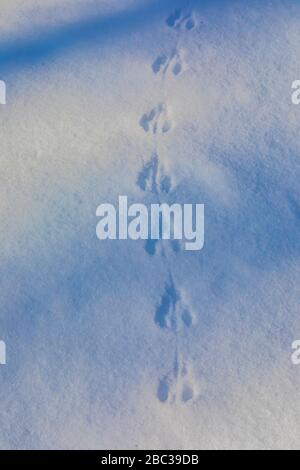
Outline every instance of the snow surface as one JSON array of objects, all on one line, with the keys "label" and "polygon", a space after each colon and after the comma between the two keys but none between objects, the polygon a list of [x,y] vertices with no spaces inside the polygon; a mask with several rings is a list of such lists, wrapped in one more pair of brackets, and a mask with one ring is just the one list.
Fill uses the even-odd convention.
[{"label": "snow surface", "polygon": [[[299,369],[291,364],[291,343],[299,337],[300,229],[299,154],[300,107],[291,105],[291,83],[300,76],[300,3],[295,0],[211,1],[138,0],[1,0],[0,31],[0,78],[7,83],[7,106],[0,106],[1,134],[0,173],[0,272],[0,336],[7,344],[7,366],[0,366],[0,447],[4,449],[128,449],[138,448],[213,449],[300,448]],[[206,242],[202,252],[185,252],[179,244],[113,241],[101,242],[95,236],[97,206],[103,202],[116,203],[119,195],[126,194],[132,202],[157,202],[152,176],[159,187],[159,198],[168,202],[197,202],[206,204]]]}]

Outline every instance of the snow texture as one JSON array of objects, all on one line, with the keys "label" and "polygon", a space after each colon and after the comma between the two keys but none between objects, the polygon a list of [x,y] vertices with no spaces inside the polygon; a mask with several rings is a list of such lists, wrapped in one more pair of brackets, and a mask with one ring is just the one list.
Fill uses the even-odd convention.
[{"label": "snow texture", "polygon": [[[300,337],[299,296],[300,272],[300,165],[300,107],[291,105],[291,83],[300,77],[300,3],[295,0],[211,1],[138,0],[1,0],[0,37],[0,78],[7,84],[7,104],[0,107],[1,133],[0,174],[0,339],[7,343],[7,364],[0,367],[0,448],[5,449],[224,449],[298,449],[300,444],[299,369],[291,364],[291,343]],[[99,241],[95,235],[97,205],[107,202],[115,203],[123,193],[132,202],[204,203],[206,207],[205,247],[201,252],[185,252],[179,242]]]}]

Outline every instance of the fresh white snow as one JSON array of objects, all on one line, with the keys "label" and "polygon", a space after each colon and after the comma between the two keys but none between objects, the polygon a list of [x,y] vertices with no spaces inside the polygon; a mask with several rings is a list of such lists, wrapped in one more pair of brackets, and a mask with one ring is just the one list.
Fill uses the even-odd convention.
[{"label": "fresh white snow", "polygon": [[[6,342],[6,365],[0,367],[0,448],[125,449],[299,448],[300,422],[299,392],[300,368],[291,364],[292,342],[299,338],[300,229],[299,154],[300,108],[291,103],[291,83],[300,78],[300,4],[293,0],[236,1],[102,0],[1,0],[0,37],[0,79],[6,81],[6,105],[0,105],[1,137],[0,168],[0,339]],[[151,204],[156,202],[205,204],[205,246],[201,252],[186,252],[179,243],[111,240],[99,242],[96,236],[96,209],[100,203],[117,203],[119,195],[127,195],[131,203]]]}]

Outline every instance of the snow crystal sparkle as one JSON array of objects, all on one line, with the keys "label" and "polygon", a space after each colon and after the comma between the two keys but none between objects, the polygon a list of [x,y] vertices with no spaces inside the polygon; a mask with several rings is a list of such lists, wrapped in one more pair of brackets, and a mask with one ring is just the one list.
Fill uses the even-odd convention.
[{"label": "snow crystal sparkle", "polygon": [[119,196],[119,205],[118,210],[111,204],[103,204],[99,205],[96,211],[96,215],[101,218],[97,225],[96,231],[97,237],[101,240],[112,239],[127,240],[128,238],[132,240],[157,240],[161,239],[166,240],[186,240],[185,249],[189,251],[201,250],[204,245],[204,204],[174,204],[170,206],[167,204],[151,204],[150,210],[143,204],[134,204],[128,207],[128,200],[127,196]]}]

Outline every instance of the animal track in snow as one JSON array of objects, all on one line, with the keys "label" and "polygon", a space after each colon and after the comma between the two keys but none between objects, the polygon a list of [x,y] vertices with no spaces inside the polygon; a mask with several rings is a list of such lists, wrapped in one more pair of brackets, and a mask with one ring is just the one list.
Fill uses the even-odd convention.
[{"label": "animal track in snow", "polygon": [[[173,187],[171,177],[165,173],[163,167],[159,163],[158,156],[155,152],[151,157],[149,161],[143,164],[143,167],[138,174],[137,180],[137,184],[140,189],[145,192],[151,193],[157,197],[159,203],[164,194],[167,195],[172,191]],[[157,252],[158,243],[162,240],[154,240],[150,239],[145,242],[145,250],[150,256],[154,256]],[[172,240],[171,244],[173,251],[177,253],[181,251],[180,242],[177,240]],[[160,229],[160,234],[162,233],[162,229]]]},{"label": "animal track in snow", "polygon": [[171,243],[171,247],[174,253],[178,253],[177,254],[181,252],[182,251],[181,242],[180,240],[172,240]]},{"label": "animal track in snow", "polygon": [[176,10],[170,15],[169,16],[166,21],[167,25],[172,28],[177,26],[178,22],[180,21],[181,15],[182,15],[181,10]]},{"label": "animal track in snow", "polygon": [[181,379],[180,383],[181,387],[181,400],[185,403],[189,402],[190,401],[195,398],[196,398],[196,392],[195,381],[191,372],[191,368],[189,367],[185,364],[182,365],[181,375]]},{"label": "animal track in snow", "polygon": [[157,398],[163,403],[168,401],[169,397],[170,388],[170,384],[169,380],[167,376],[163,376],[159,382],[159,383],[157,391]]},{"label": "animal track in snow", "polygon": [[196,25],[196,24],[195,20],[192,14],[186,14],[180,10],[175,10],[166,20],[166,24],[171,28],[177,29],[181,29],[183,27],[187,30],[189,31],[193,29]]},{"label": "animal track in snow", "polygon": [[[180,331],[192,327],[195,322],[195,315],[184,294],[175,283],[169,265],[168,270],[169,279],[166,283],[164,290],[154,312],[154,323],[162,330],[171,330],[175,342],[174,357],[172,369],[169,373],[163,375],[159,381],[157,391],[157,398],[162,403],[170,403],[177,402],[188,403],[196,397],[196,383],[190,369],[180,357]],[[176,10],[166,20],[167,25],[177,31],[177,42],[170,56],[162,54],[156,58],[152,64],[152,70],[155,75],[160,74],[164,78],[168,72],[178,77],[187,68],[184,58],[184,51],[178,48],[180,37],[180,32],[184,29],[188,31],[192,30],[196,24],[193,15]],[[173,188],[173,182],[171,178],[165,171],[159,160],[157,139],[154,139],[155,150],[148,162],[144,163],[142,168],[137,177],[137,185],[143,191],[154,195],[157,203],[161,204],[167,195],[172,194]],[[167,107],[163,102],[141,117],[139,124],[145,132],[155,135],[168,133],[172,128],[172,124]],[[168,265],[168,251],[165,244],[166,240],[150,240],[145,241],[145,251],[151,256],[157,255],[160,248],[160,254]],[[168,244],[176,255],[182,250],[182,242],[178,240],[171,240]],[[159,231],[162,233],[162,226]]]},{"label": "animal track in snow", "polygon": [[160,133],[164,134],[170,131],[172,127],[171,121],[169,117],[167,108],[165,104],[161,103],[157,107],[152,109],[148,114],[144,114],[140,120],[140,125],[146,133],[150,132],[154,134]]},{"label": "animal track in snow", "polygon": [[154,153],[148,162],[144,163],[142,170],[139,173],[137,179],[137,184],[142,191],[149,192],[158,196],[164,193],[168,194],[172,189],[172,181],[170,176],[165,174],[163,169],[159,162],[157,153]]},{"label": "animal track in snow", "polygon": [[177,304],[179,300],[179,294],[176,289],[174,285],[172,278],[169,283],[165,286],[165,290],[162,296],[159,304],[156,309],[155,316],[155,323],[161,328],[167,328],[176,329],[177,325],[176,324],[176,310]]},{"label": "animal track in snow", "polygon": [[185,24],[185,28],[190,31],[191,30],[196,26],[196,25],[195,21],[193,17],[189,17],[186,21]]},{"label": "animal track in snow", "polygon": [[[152,256],[156,255],[158,251],[158,247],[162,244],[165,246],[167,242],[170,243],[171,248],[173,252],[173,253],[177,254],[181,253],[183,249],[182,246],[182,242],[183,241],[174,239],[175,240],[160,240],[150,239],[146,241],[145,246],[145,250],[148,254],[148,255]],[[164,250],[160,250],[160,254],[162,252],[164,255]],[[161,235],[162,231],[160,228],[160,233]]]},{"label": "animal track in snow", "polygon": [[142,191],[147,191],[156,194],[157,192],[157,185],[158,163],[158,158],[155,152],[151,157],[149,161],[145,163],[141,171],[139,172],[137,180],[137,184]]},{"label": "animal track in snow", "polygon": [[171,373],[162,377],[159,381],[157,389],[157,396],[158,400],[162,403],[171,403],[179,401],[185,404],[193,400],[197,397],[197,389],[193,375],[191,372],[191,368],[187,366],[184,362],[180,363],[176,362]]},{"label": "animal track in snow", "polygon": [[157,250],[158,240],[154,240],[150,239],[145,242],[145,251],[149,254],[147,255],[154,256],[157,252]]},{"label": "animal track in snow", "polygon": [[172,189],[172,181],[170,176],[166,175],[162,175],[161,177],[160,184],[160,191],[165,193],[168,194]]},{"label": "animal track in snow", "polygon": [[164,75],[170,70],[173,75],[176,76],[180,75],[184,71],[188,69],[188,68],[184,59],[184,51],[175,49],[169,58],[165,55],[158,56],[152,65],[152,69],[155,74],[163,73]]},{"label": "animal track in snow", "polygon": [[155,74],[159,73],[162,69],[165,69],[165,67],[168,63],[168,58],[167,56],[163,54],[163,55],[157,57],[153,64],[152,65],[152,69]]},{"label": "animal track in snow", "polygon": [[177,289],[172,277],[166,285],[159,303],[156,308],[154,320],[157,325],[162,329],[167,328],[172,329],[177,334],[180,327],[185,327],[190,328],[195,322],[195,317],[193,312],[185,298],[182,292]]},{"label": "animal track in snow", "polygon": [[181,316],[183,324],[188,328],[192,326],[193,322],[193,316],[189,309],[187,308],[185,308],[182,312]]}]

